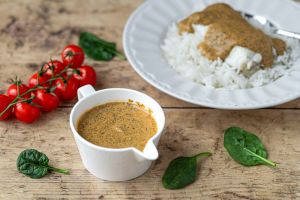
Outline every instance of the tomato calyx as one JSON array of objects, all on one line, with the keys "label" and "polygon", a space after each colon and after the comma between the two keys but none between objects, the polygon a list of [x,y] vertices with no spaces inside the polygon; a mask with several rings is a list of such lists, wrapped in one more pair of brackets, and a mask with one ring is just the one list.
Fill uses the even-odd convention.
[{"label": "tomato calyx", "polygon": [[77,53],[73,53],[70,49],[69,52],[68,50],[65,56],[66,57],[71,57],[71,58],[75,56],[76,54]]},{"label": "tomato calyx", "polygon": [[7,94],[12,101],[15,99],[20,95],[29,97],[29,93],[27,92],[29,89],[27,85],[23,84],[23,83],[16,75],[15,79],[10,79],[9,81],[11,84],[7,90]]},{"label": "tomato calyx", "polygon": [[18,76],[14,76],[16,77],[14,79],[10,78],[12,79],[9,79],[8,83],[13,84],[17,85],[16,86],[20,87],[21,84],[22,86],[23,81],[22,83],[21,78],[20,80]]},{"label": "tomato calyx", "polygon": [[49,94],[47,93],[51,94],[55,94],[53,91],[59,86],[57,84],[55,85],[50,88],[41,88],[45,91],[43,92],[46,93]]},{"label": "tomato calyx", "polygon": [[73,77],[79,81],[79,85],[82,86],[89,84],[95,86],[96,84],[96,73],[94,69],[90,66],[86,65],[82,65],[84,66],[79,67],[77,71],[75,72],[73,72]]},{"label": "tomato calyx", "polygon": [[66,71],[66,65],[60,61],[58,60],[56,60],[50,59],[50,61],[46,63],[42,66],[42,68],[45,74],[49,77],[54,77],[56,75],[60,75],[58,74],[65,73]]},{"label": "tomato calyx", "polygon": [[80,53],[74,52],[70,50],[68,50],[65,55],[65,59],[67,57],[72,58],[77,55],[80,55]]},{"label": "tomato calyx", "polygon": [[71,75],[67,77],[63,77],[56,80],[55,83],[57,86],[57,87],[54,91],[55,94],[63,101],[69,101],[75,98],[77,94],[77,90],[79,87],[79,82]]},{"label": "tomato calyx", "polygon": [[38,77],[42,77],[45,73],[42,67],[37,73],[38,75]]},{"label": "tomato calyx", "polygon": [[[67,51],[64,57],[64,59],[70,59],[75,58],[73,57],[77,54],[75,53],[70,50],[68,51]],[[68,67],[72,67],[73,65],[72,61],[71,63],[68,63]]]},{"label": "tomato calyx", "polygon": [[60,77],[56,80],[61,79],[62,79],[63,83],[66,84],[67,84],[70,79],[72,78],[74,71],[72,71],[72,74],[67,75],[63,76],[65,75],[58,76]]},{"label": "tomato calyx", "polygon": [[[46,69],[45,71],[43,64],[40,69],[40,70],[37,71],[38,78],[45,76],[46,76]],[[50,67],[50,66],[49,65],[49,67]]]},{"label": "tomato calyx", "polygon": [[75,69],[81,66],[84,60],[84,53],[81,47],[78,46],[73,44],[70,44],[65,47],[61,53],[61,57],[64,64],[70,66],[70,68],[74,68]]},{"label": "tomato calyx", "polygon": [[[54,71],[54,64],[52,59],[50,59],[50,61],[51,64],[48,63],[50,62],[47,63],[46,64],[53,73]],[[45,71],[47,71],[46,69]]]},{"label": "tomato calyx", "polygon": [[79,74],[81,74],[80,70],[76,69],[73,69],[73,74],[81,75]]},{"label": "tomato calyx", "polygon": [[20,100],[14,103],[14,104],[21,103],[25,103],[23,102],[36,106],[37,107],[41,107],[41,106],[35,103],[35,99],[36,97],[37,96],[33,95],[29,98],[24,98],[18,99]]}]

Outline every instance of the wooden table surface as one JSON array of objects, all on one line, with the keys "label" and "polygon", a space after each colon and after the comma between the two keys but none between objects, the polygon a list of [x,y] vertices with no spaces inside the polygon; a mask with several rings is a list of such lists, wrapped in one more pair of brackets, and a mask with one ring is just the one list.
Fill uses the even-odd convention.
[{"label": "wooden table surface", "polygon": [[[109,182],[103,181],[88,173],[81,162],[77,148],[69,127],[68,118],[72,107],[75,101],[63,104],[56,111],[43,115],[39,121],[31,125],[26,125],[14,120],[0,123],[0,199],[150,199],[154,200],[167,199],[244,199],[248,200],[259,199],[290,199],[295,200],[300,198],[300,99],[291,102],[277,107],[257,110],[237,111],[220,110],[205,108],[186,103],[171,97],[159,91],[147,83],[135,73],[127,61],[116,60],[109,62],[97,62],[90,60],[86,60],[87,64],[95,67],[98,77],[98,82],[96,89],[115,87],[123,87],[135,89],[146,93],[154,98],[163,106],[167,120],[165,132],[161,139],[159,146],[160,157],[143,176],[127,182]],[[42,63],[58,56],[61,49],[66,45],[72,43],[77,43],[80,31],[89,31],[109,40],[117,42],[121,51],[122,30],[129,15],[144,0],[115,0],[63,1],[21,0],[17,1],[1,0],[0,5],[0,89],[3,93],[8,85],[8,79],[17,75],[26,81],[33,72],[37,70]],[[237,125],[257,134],[263,141],[269,153],[269,158],[279,163],[278,167],[274,169],[266,166],[244,167],[234,162],[228,155],[223,146],[223,131],[231,125]],[[174,191],[163,189],[161,182],[161,177],[168,163],[174,158],[180,155],[191,155],[208,150],[213,152],[213,156],[199,163],[199,168],[197,181],[184,189]],[[33,180],[18,173],[16,167],[16,160],[19,153],[26,148],[35,148],[47,154],[52,165],[71,169],[71,175],[64,175],[52,173],[41,179]]]}]

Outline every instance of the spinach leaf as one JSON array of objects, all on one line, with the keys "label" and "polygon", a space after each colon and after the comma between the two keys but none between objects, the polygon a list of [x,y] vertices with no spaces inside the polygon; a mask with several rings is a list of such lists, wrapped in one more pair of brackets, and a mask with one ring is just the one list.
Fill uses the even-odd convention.
[{"label": "spinach leaf", "polygon": [[54,171],[65,174],[69,174],[69,171],[65,169],[60,169],[52,167],[48,165],[49,160],[47,156],[44,154],[34,149],[27,149],[23,151],[22,151],[19,156],[17,160],[17,168],[19,172],[29,177],[34,179],[38,179],[44,176],[48,173],[49,170]]},{"label": "spinach leaf", "polygon": [[98,37],[91,33],[87,32],[82,32],[80,35],[79,42],[79,46],[81,46],[87,56],[95,60],[109,61],[113,59],[116,56],[120,58],[122,60],[126,60],[126,57],[121,53],[117,51],[116,47],[116,43],[106,41]]},{"label": "spinach leaf", "polygon": [[196,178],[197,172],[197,159],[203,157],[207,157],[213,155],[209,152],[204,152],[196,155],[192,157],[179,157],[171,161],[162,178],[162,182],[164,187],[167,189],[179,189],[184,187],[194,182]]},{"label": "spinach leaf", "polygon": [[243,165],[248,166],[253,166],[262,164],[267,165],[271,165],[269,166],[275,167],[276,165],[275,163],[267,159],[268,154],[261,141],[257,136],[242,129],[238,127],[230,127],[225,131],[224,138],[224,146],[232,158],[237,162]]}]

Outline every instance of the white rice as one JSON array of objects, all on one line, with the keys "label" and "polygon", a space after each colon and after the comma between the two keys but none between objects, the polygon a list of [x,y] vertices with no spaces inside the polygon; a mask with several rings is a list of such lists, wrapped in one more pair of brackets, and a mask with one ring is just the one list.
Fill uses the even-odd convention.
[{"label": "white rice", "polygon": [[250,76],[247,77],[240,73],[240,69],[233,67],[219,59],[215,61],[209,61],[206,57],[202,56],[200,52],[197,48],[197,46],[203,39],[203,34],[197,31],[193,34],[189,33],[179,34],[176,24],[170,26],[163,44],[161,47],[168,62],[176,71],[195,82],[208,87],[219,88],[235,89],[250,88],[262,86],[274,81],[290,72],[293,65],[299,58],[300,50],[300,45],[299,40],[274,34],[274,29],[268,26],[262,27],[254,21],[250,21],[250,23],[257,27],[262,29],[266,33],[271,36],[283,39],[287,43],[287,48],[285,54],[276,58],[272,67],[267,69],[260,69]]}]

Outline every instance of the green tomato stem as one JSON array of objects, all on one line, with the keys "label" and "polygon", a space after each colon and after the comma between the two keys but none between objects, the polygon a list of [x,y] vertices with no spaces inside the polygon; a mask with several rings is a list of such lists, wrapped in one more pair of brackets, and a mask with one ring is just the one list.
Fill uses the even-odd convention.
[{"label": "green tomato stem", "polygon": [[19,97],[20,93],[20,85],[18,81],[18,78],[16,78],[17,84],[17,94]]},{"label": "green tomato stem", "polygon": [[49,170],[64,174],[69,174],[70,173],[69,170],[65,169],[61,169],[49,166],[48,168]]},{"label": "green tomato stem", "polygon": [[208,152],[204,152],[200,153],[194,156],[195,158],[196,156],[196,160],[197,159],[205,157],[208,157],[212,155],[212,153]]},{"label": "green tomato stem", "polygon": [[[22,94],[20,96],[19,91],[19,85],[17,85],[17,89],[18,95],[0,114],[0,117],[9,109],[14,105],[17,103],[19,103],[18,100],[27,94],[29,94],[29,93],[38,89],[41,89],[41,85],[46,83],[51,82],[61,77],[62,78],[65,80],[61,75],[69,69],[69,66],[68,66],[63,70],[59,73],[59,74],[52,77],[46,81],[45,81],[42,83],[37,83],[39,84],[31,88]],[[28,101],[26,100],[22,101],[20,102],[23,102]],[[70,77],[72,74],[69,76]]]},{"label": "green tomato stem", "polygon": [[276,167],[276,163],[273,162],[269,160],[264,158],[257,154],[244,147],[244,151],[245,150],[250,154],[256,157],[257,157],[262,160],[267,164],[273,167]]},{"label": "green tomato stem", "polygon": [[19,95],[5,108],[7,109],[5,109],[0,113],[0,117],[9,109],[14,105],[18,103],[25,102],[28,100],[23,100],[19,102],[18,101],[18,100],[27,94],[38,89],[40,89],[40,85],[38,85],[28,90],[22,94],[21,95],[17,94]]},{"label": "green tomato stem", "polygon": [[17,101],[19,98],[20,97],[16,97],[15,100],[14,100],[0,113],[0,117],[8,110],[13,106],[18,103],[20,103],[28,101],[27,99],[17,102]]}]

